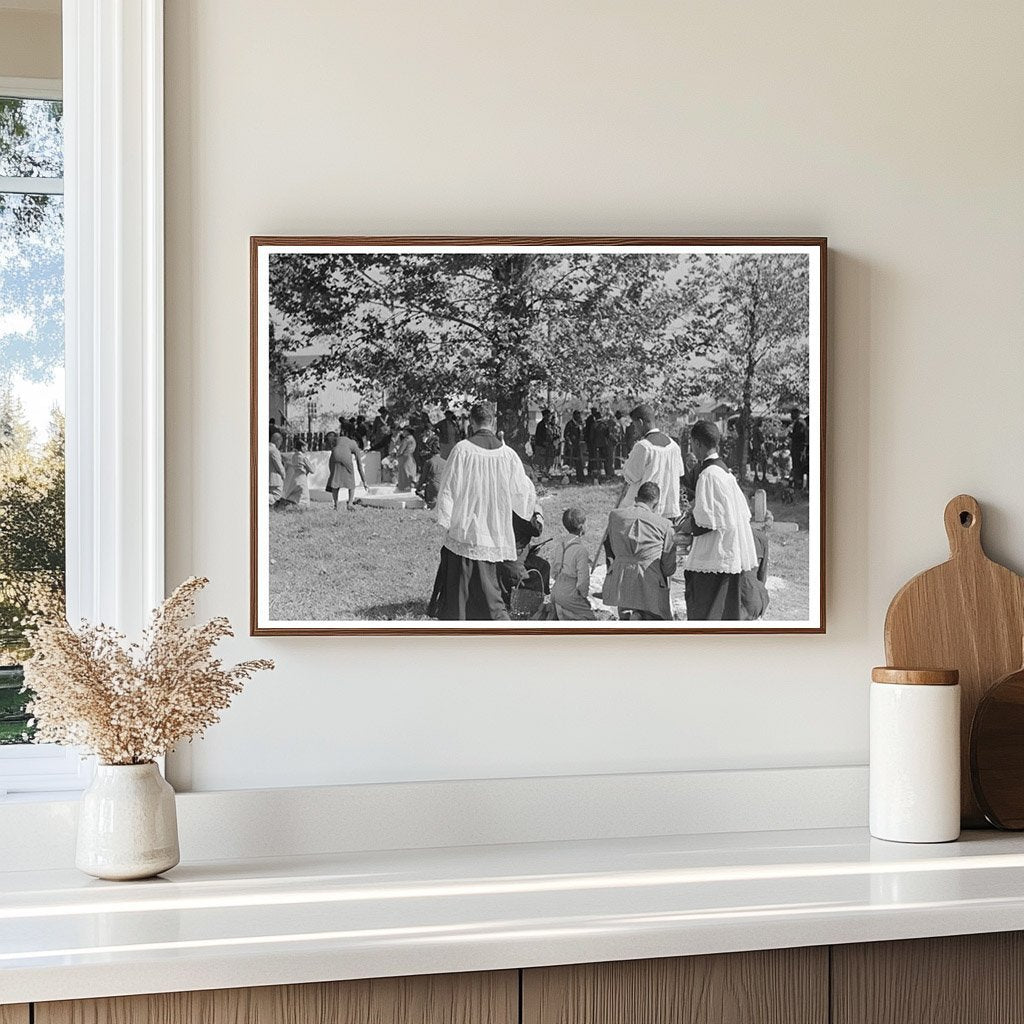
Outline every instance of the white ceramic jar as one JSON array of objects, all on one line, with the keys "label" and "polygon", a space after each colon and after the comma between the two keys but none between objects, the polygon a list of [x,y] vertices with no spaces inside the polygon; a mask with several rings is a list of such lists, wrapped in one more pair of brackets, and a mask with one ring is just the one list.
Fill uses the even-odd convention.
[{"label": "white ceramic jar", "polygon": [[956,670],[914,670],[875,668],[872,673],[870,704],[870,832],[875,838],[906,843],[934,843],[956,840],[960,833],[961,768],[960,751],[960,687]]},{"label": "white ceramic jar", "polygon": [[97,765],[94,778],[80,800],[76,865],[82,871],[95,877],[112,880],[126,880],[150,877],[174,867],[180,860],[174,790],[164,779],[154,762],[138,765]]}]

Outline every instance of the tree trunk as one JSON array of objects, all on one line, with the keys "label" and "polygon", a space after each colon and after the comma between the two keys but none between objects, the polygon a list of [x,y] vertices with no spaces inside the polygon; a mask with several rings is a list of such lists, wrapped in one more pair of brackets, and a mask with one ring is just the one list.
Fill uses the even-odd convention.
[{"label": "tree trunk", "polygon": [[495,365],[495,398],[498,409],[497,428],[503,432],[506,443],[522,454],[529,439],[529,381],[530,347],[535,316],[530,303],[532,283],[535,271],[536,257],[531,254],[511,254],[494,260],[493,276],[498,288],[496,307],[499,317],[493,350]]},{"label": "tree trunk", "polygon": [[734,455],[734,467],[741,482],[745,481],[749,460],[749,445],[751,434],[752,408],[752,390],[754,367],[752,363],[748,363],[747,370],[744,380],[743,397],[738,426],[736,451]]},{"label": "tree trunk", "polygon": [[747,332],[742,399],[737,435],[736,450],[733,457],[733,465],[741,482],[745,480],[749,459],[749,445],[751,434],[753,384],[757,366],[755,355],[757,329],[758,291],[761,276],[757,273],[751,283],[751,300],[747,316]]},{"label": "tree trunk", "polygon": [[497,398],[497,429],[503,432],[505,441],[522,455],[529,438],[529,388],[524,385],[518,385]]}]

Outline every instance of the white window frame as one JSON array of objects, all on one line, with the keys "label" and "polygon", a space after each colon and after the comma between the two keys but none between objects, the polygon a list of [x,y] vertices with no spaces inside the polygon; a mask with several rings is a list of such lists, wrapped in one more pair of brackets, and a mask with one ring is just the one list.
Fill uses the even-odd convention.
[{"label": "white window frame", "polygon": [[[66,463],[67,606],[70,621],[84,617],[138,636],[149,612],[164,597],[163,200],[163,0],[63,0],[63,83],[36,81],[34,86],[64,100]],[[93,763],[57,746],[0,747],[0,792],[55,793],[84,788],[91,776]],[[32,80],[19,80],[23,89],[33,88]]]},{"label": "white window frame", "polygon": [[0,95],[13,98],[54,100],[59,101],[63,99],[62,80],[56,79],[0,76]]}]

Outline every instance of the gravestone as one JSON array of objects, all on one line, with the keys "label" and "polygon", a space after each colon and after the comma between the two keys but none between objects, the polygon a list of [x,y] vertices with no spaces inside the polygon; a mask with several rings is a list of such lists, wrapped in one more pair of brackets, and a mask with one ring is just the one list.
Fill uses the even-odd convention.
[{"label": "gravestone", "polygon": [[782,533],[799,532],[799,524],[788,521],[777,521],[767,506],[767,497],[764,489],[756,489],[752,500],[753,508],[752,521],[751,525],[755,528],[767,532]]},{"label": "gravestone", "polygon": [[764,489],[758,489],[754,491],[753,500],[753,519],[755,523],[761,524],[765,523],[767,515],[767,497]]}]

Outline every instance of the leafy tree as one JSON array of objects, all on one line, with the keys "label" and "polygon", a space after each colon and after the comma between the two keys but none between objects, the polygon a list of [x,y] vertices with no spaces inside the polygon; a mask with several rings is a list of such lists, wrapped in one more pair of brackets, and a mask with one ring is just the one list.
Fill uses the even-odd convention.
[{"label": "leafy tree", "polygon": [[61,197],[23,197],[28,200],[44,198],[48,201],[43,218],[35,232],[18,233],[11,225],[15,219],[10,210],[0,211],[0,387],[10,384],[16,376],[29,381],[47,381],[63,360],[63,247],[61,206],[49,201]]},{"label": "leafy tree", "polygon": [[[0,387],[8,385],[15,376],[34,381],[48,380],[63,358],[63,199],[62,195],[6,193],[0,192]],[[0,99],[0,176],[31,178],[40,176],[57,178],[63,173],[62,148],[62,107],[57,101]]]},{"label": "leafy tree", "polygon": [[801,254],[743,254],[693,257],[693,284],[699,297],[691,311],[689,329],[703,341],[707,364],[701,386],[705,392],[740,407],[735,463],[739,470],[746,462],[751,429],[752,410],[756,402],[806,405],[809,368],[807,338],[809,327],[809,260]]},{"label": "leafy tree", "polygon": [[[62,104],[58,101],[0,97],[0,176],[18,178],[45,177],[61,177],[63,173]],[[46,202],[27,204],[17,211],[17,228],[30,233],[37,228]],[[0,194],[0,211],[16,206],[13,194]],[[45,201],[46,195],[32,197]]]},{"label": "leafy tree", "polygon": [[[19,381],[46,382],[63,362],[63,196],[54,194],[0,192],[0,666],[21,661],[30,653],[26,617],[36,610],[62,606],[64,591],[64,419],[55,412],[48,439],[38,448],[23,410],[11,389]],[[62,104],[36,100],[0,99],[0,176],[29,179],[62,176]],[[21,742],[32,735],[22,715],[26,695],[20,692],[20,668],[0,669],[0,742]]]},{"label": "leafy tree", "polygon": [[766,356],[762,364],[755,391],[755,401],[785,411],[793,407],[808,408],[810,393],[809,381],[810,369],[809,351],[805,338],[794,338],[784,342]]},{"label": "leafy tree", "polygon": [[54,411],[49,437],[40,450],[34,446],[31,431],[19,401],[8,391],[0,397],[0,524],[0,655],[7,660],[21,660],[28,652],[29,639],[25,627],[26,616],[44,607],[62,606],[65,583],[65,542],[64,419],[59,412]]},{"label": "leafy tree", "polygon": [[0,464],[9,474],[14,466],[20,467],[28,464],[33,438],[33,431],[21,401],[8,387],[0,396],[0,456],[4,461]]},{"label": "leafy tree", "polygon": [[494,401],[507,441],[520,446],[526,441],[529,405],[547,392],[587,396],[645,391],[654,384],[669,325],[677,313],[665,279],[673,258],[655,254],[625,259],[618,255],[514,252],[505,254],[472,253],[428,254],[283,254],[271,256],[272,372],[279,372],[283,358],[319,339],[328,350],[307,369],[310,382],[347,381],[358,389],[385,389],[401,409],[425,403],[442,404],[461,394]]}]

